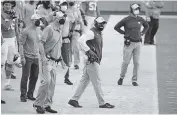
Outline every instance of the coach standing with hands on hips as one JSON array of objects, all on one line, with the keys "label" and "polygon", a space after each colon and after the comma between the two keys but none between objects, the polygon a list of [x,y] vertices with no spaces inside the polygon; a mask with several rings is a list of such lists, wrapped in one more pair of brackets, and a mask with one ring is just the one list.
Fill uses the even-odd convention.
[{"label": "coach standing with hands on hips", "polygon": [[[120,78],[118,81],[118,85],[122,85],[123,81],[124,78],[127,71],[128,66],[133,55],[133,60],[134,66],[133,70],[132,85],[134,86],[138,86],[137,82],[138,72],[139,65],[140,51],[141,47],[142,37],[146,32],[148,29],[148,24],[143,18],[139,16],[140,10],[141,9],[139,4],[138,4],[135,3],[130,5],[130,15],[126,17],[119,22],[118,22],[114,28],[115,30],[121,34],[124,34],[125,41],[124,42],[123,59],[123,61],[121,71]],[[141,27],[143,24],[143,31],[141,31]],[[122,28],[120,27],[124,27],[124,31],[120,29]]]}]

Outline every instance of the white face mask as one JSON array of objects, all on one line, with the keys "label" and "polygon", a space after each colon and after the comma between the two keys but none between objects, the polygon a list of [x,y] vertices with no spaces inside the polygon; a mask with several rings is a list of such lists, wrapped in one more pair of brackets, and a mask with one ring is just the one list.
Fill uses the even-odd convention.
[{"label": "white face mask", "polygon": [[134,15],[139,15],[139,10],[134,10],[133,14],[134,12]]},{"label": "white face mask", "polygon": [[67,6],[61,6],[61,10],[65,12],[67,10]]}]

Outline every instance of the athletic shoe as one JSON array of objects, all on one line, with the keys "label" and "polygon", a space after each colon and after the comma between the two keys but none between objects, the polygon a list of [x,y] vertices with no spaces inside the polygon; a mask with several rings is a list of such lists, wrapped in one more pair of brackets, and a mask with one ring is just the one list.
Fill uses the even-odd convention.
[{"label": "athletic shoe", "polygon": [[79,105],[78,101],[74,100],[69,100],[68,104],[76,108],[81,108],[83,107]]},{"label": "athletic shoe", "polygon": [[50,108],[52,107],[49,106],[45,108],[46,111],[52,113],[58,113],[58,112]]},{"label": "athletic shoe", "polygon": [[118,81],[118,85],[122,85],[123,81],[123,79],[121,77]]},{"label": "athletic shoe", "polygon": [[105,105],[100,105],[99,108],[114,108],[115,106],[108,103],[103,104]]},{"label": "athletic shoe", "polygon": [[138,86],[137,82],[132,82],[133,87],[134,86]]},{"label": "athletic shoe", "polygon": [[45,112],[45,110],[40,106],[34,105],[33,103],[33,106],[38,114],[44,114]]}]

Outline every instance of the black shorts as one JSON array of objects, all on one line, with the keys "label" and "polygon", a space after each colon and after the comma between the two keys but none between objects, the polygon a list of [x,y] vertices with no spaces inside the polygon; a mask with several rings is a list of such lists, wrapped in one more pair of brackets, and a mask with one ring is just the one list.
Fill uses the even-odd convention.
[{"label": "black shorts", "polygon": [[70,67],[72,60],[72,56],[71,43],[63,43],[62,45],[61,52],[63,60],[66,65],[66,66]]}]

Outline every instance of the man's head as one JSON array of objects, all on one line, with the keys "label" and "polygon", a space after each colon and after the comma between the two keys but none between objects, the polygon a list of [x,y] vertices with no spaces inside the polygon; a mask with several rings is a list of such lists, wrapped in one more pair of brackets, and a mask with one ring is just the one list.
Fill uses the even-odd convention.
[{"label": "man's head", "polygon": [[45,0],[47,1],[42,1],[42,3],[45,9],[49,9],[51,5],[51,4],[50,0]]},{"label": "man's head", "polygon": [[3,10],[6,11],[11,11],[13,7],[17,6],[16,5],[16,2],[14,1],[8,0],[4,0],[3,2],[2,0]]},{"label": "man's head", "polygon": [[59,11],[57,12],[56,13],[55,20],[59,25],[63,25],[65,23],[66,17],[66,16],[63,12]]},{"label": "man's head", "polygon": [[41,17],[37,14],[33,14],[31,17],[32,24],[36,26],[36,27],[40,26],[40,21]]},{"label": "man's head", "polygon": [[29,4],[33,5],[34,4],[34,0],[30,0],[29,3]]},{"label": "man's head", "polygon": [[100,31],[102,31],[107,23],[104,19],[103,17],[97,17],[96,19],[95,17],[94,24],[95,28],[96,28]]},{"label": "man's head", "polygon": [[60,9],[62,12],[66,12],[68,8],[68,4],[65,0],[65,2],[61,2],[60,5]]},{"label": "man's head", "polygon": [[141,9],[140,4],[134,3],[135,4],[131,4],[130,7],[130,13],[132,13],[134,15],[139,15]]},{"label": "man's head", "polygon": [[72,0],[67,0],[67,1],[70,7],[71,5],[71,7],[74,6],[76,1]]}]

